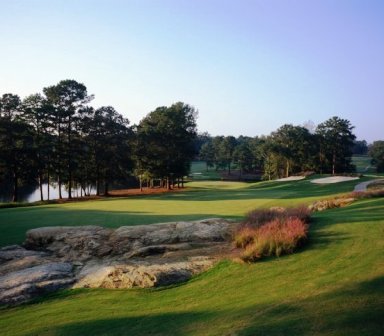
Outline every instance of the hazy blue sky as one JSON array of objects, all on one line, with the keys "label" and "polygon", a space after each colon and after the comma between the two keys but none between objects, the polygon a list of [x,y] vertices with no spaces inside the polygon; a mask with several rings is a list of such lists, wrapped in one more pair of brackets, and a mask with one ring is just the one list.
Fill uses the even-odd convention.
[{"label": "hazy blue sky", "polygon": [[135,123],[157,107],[180,101],[193,105],[199,110],[198,126],[200,131],[207,131],[213,135],[266,135],[285,123],[300,125],[309,120],[317,124],[335,115],[350,120],[359,139],[373,140],[384,139],[384,0],[119,0],[0,0],[0,94],[11,92],[23,96],[41,91],[43,87],[55,84],[63,79],[74,79],[85,84],[89,93],[95,94],[94,106],[111,105]]}]

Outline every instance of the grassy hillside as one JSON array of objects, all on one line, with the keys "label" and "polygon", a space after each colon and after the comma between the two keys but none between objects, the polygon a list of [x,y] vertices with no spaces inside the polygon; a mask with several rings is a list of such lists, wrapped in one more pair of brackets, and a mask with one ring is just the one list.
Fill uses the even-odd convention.
[{"label": "grassy hillside", "polygon": [[[102,289],[87,289],[66,291],[53,295],[33,304],[0,310],[0,329],[3,335],[189,335],[377,335],[384,334],[384,257],[382,252],[384,247],[384,199],[370,199],[357,202],[345,208],[316,213],[310,231],[310,243],[297,254],[250,264],[240,264],[228,261],[224,261],[211,270],[181,285],[163,289],[106,290]],[[114,225],[127,222],[149,222],[157,217],[165,220],[213,215],[240,216],[249,208],[256,206],[291,205],[332,194],[350,190],[353,184],[349,182],[331,186],[318,186],[302,181],[293,183],[233,184],[200,184],[194,185],[195,191],[151,197],[70,204],[52,207],[38,207],[0,210],[2,227],[6,219],[11,220],[18,230],[23,231],[28,225],[20,222],[25,221],[31,226],[49,219],[55,223],[71,223],[71,219],[77,220],[102,218],[98,224],[110,223]]]}]

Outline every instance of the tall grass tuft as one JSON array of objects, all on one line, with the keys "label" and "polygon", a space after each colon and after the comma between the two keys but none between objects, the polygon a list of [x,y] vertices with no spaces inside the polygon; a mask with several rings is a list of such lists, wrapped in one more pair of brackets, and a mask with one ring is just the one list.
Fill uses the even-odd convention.
[{"label": "tall grass tuft", "polygon": [[276,219],[260,227],[254,231],[253,242],[245,247],[244,253],[242,255],[242,259],[245,261],[255,261],[263,257],[270,256],[279,256],[285,254],[290,254],[307,239],[308,225],[298,218],[289,218],[287,219]]},{"label": "tall grass tuft", "polygon": [[263,257],[270,256],[278,256],[291,253],[307,239],[308,231],[308,224],[310,220],[310,212],[306,206],[300,206],[302,207],[284,209],[280,208],[257,210],[250,212],[243,223],[239,227],[235,234],[234,239],[236,246],[244,249],[241,258],[245,261],[255,261]]}]

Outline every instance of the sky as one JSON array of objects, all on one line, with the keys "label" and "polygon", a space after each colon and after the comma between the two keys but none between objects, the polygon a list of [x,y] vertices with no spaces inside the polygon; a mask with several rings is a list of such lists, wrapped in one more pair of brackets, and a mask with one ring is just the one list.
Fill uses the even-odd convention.
[{"label": "sky", "polygon": [[95,95],[92,105],[96,107],[111,105],[134,125],[159,106],[168,106],[179,101],[195,106],[199,113],[197,123],[200,132],[208,132],[212,135],[256,136],[267,135],[284,124],[302,125],[308,121],[318,124],[334,116],[349,120],[358,139],[371,141],[384,139],[384,1],[380,0],[0,0],[0,95],[10,92],[22,97],[39,92],[45,87],[57,84],[60,80],[73,79],[86,85],[89,94]]}]

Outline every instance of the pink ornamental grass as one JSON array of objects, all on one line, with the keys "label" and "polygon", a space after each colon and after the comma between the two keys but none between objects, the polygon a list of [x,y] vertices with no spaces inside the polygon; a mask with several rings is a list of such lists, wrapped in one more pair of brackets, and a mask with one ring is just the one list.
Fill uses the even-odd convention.
[{"label": "pink ornamental grass", "polygon": [[254,261],[266,256],[289,254],[295,252],[293,251],[307,239],[308,229],[308,225],[302,220],[296,217],[289,217],[291,218],[275,219],[264,225],[255,229],[244,228],[244,234],[249,242],[245,247],[245,250],[241,258],[246,261]]}]

